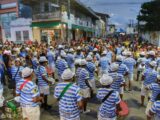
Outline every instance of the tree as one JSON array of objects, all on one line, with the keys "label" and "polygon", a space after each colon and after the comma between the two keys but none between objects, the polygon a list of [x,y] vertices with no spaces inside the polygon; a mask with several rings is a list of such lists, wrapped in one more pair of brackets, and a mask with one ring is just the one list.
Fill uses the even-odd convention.
[{"label": "tree", "polygon": [[140,13],[137,17],[137,18],[140,24],[141,22],[144,23],[139,25],[139,29],[143,31],[160,31],[160,0],[154,0],[154,1],[143,3],[145,4],[142,4],[141,8]]}]

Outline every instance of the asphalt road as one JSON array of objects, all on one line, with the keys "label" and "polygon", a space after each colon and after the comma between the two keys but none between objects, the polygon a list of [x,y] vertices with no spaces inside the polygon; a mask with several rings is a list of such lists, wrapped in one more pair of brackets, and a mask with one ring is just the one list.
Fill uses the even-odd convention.
[{"label": "asphalt road", "polygon": [[[141,82],[134,81],[133,84],[133,91],[131,92],[125,92],[124,95],[124,100],[128,103],[129,109],[129,115],[124,118],[120,118],[117,120],[146,120],[145,111],[145,107],[141,107],[140,104],[140,90]],[[41,116],[41,120],[59,120],[58,107],[58,106],[54,99],[53,98],[53,94],[49,99],[49,103],[52,104],[53,108],[52,110],[48,111],[46,111],[42,110],[41,113],[42,113]],[[96,100],[98,99],[94,98],[91,100],[90,101],[88,105],[88,109],[92,110],[91,111],[90,113],[86,114],[82,114],[81,116],[81,120],[97,120],[97,116],[98,108],[100,105],[100,103]],[[147,104],[147,100],[145,103]]]}]

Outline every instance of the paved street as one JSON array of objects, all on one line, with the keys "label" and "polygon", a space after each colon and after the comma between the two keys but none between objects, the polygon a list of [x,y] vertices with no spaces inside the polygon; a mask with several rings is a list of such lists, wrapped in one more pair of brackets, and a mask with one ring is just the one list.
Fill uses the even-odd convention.
[{"label": "paved street", "polygon": [[[124,100],[128,103],[129,107],[130,114],[125,118],[121,118],[121,120],[145,120],[146,118],[145,113],[144,115],[145,109],[145,108],[140,106],[140,84],[142,83],[138,82],[134,82],[134,86],[133,90],[134,89],[131,93],[125,92],[124,96]],[[81,116],[81,120],[97,120],[97,114],[98,108],[100,105],[96,99],[95,97],[94,99],[90,101],[89,106],[90,111],[91,109],[91,113],[85,114],[86,115],[82,114]],[[53,104],[53,110],[49,111],[50,112],[42,111],[42,115],[41,120],[58,120],[59,118],[58,114],[58,110],[57,103],[54,102],[56,101],[54,101],[52,96],[50,96],[50,103]]]}]

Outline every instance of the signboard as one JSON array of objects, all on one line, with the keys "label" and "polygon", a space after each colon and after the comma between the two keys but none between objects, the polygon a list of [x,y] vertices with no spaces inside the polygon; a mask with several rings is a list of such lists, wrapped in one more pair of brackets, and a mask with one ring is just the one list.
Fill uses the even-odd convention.
[{"label": "signboard", "polygon": [[70,20],[68,20],[68,29],[72,29],[72,24]]}]

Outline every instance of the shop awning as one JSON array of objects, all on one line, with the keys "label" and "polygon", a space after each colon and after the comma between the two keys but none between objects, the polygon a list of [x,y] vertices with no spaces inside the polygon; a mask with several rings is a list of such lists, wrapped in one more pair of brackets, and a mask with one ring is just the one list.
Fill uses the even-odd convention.
[{"label": "shop awning", "polygon": [[82,30],[88,32],[94,32],[94,29],[87,27],[77,25],[73,24],[72,27],[72,29],[77,29]]},{"label": "shop awning", "polygon": [[33,22],[31,26],[31,27],[35,27],[46,28],[55,27],[61,24],[63,22]]}]

